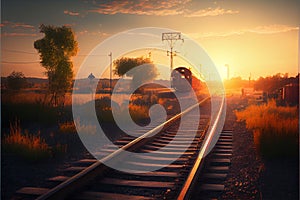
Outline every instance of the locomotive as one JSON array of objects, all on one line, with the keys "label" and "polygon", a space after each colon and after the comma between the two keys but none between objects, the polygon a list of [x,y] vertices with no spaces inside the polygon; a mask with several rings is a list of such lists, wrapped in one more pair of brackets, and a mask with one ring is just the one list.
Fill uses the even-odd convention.
[{"label": "locomotive", "polygon": [[180,92],[186,92],[190,91],[192,84],[192,74],[191,70],[185,67],[179,67],[175,69],[174,69],[171,74],[172,87],[177,91]]}]

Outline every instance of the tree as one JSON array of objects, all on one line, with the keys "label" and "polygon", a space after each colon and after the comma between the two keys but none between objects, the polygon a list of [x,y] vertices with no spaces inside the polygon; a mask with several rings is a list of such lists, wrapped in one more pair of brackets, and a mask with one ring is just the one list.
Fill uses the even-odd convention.
[{"label": "tree", "polygon": [[[141,57],[135,58],[122,57],[122,58],[115,60],[114,63],[115,67],[114,72],[116,75],[123,76],[125,75],[129,77],[132,77],[132,82],[133,86],[137,86],[141,84],[154,79],[158,74],[157,69],[150,59]],[[141,65],[146,65],[145,68],[134,68]]]},{"label": "tree", "polygon": [[70,89],[72,85],[73,73],[73,64],[71,60],[71,57],[76,55],[78,50],[78,44],[75,39],[75,35],[70,27],[62,26],[63,27],[47,26],[43,24],[40,27],[40,32],[45,34],[44,38],[34,41],[34,48],[37,49],[40,55],[41,61],[42,66],[46,69],[46,74],[48,78],[49,85],[48,86],[49,93],[51,94],[51,98],[50,103],[56,107],[59,103],[64,103],[64,99],[66,92]]},{"label": "tree", "polygon": [[291,79],[290,81],[289,78],[285,75],[284,77],[282,74],[278,73],[276,75],[270,76],[264,77],[266,78],[261,77],[255,82],[254,87],[255,90],[262,90],[269,93],[273,93],[277,90],[278,90],[282,87],[289,83],[290,83]]},{"label": "tree", "polygon": [[7,78],[7,86],[9,89],[16,90],[20,90],[21,88],[25,88],[27,85],[27,81],[23,73],[21,72],[17,72],[13,71]]}]

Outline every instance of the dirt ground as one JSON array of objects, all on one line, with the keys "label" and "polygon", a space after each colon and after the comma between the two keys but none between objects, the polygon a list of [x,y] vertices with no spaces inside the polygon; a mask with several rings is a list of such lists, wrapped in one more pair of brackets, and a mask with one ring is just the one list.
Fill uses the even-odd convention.
[{"label": "dirt ground", "polygon": [[1,199],[11,199],[15,192],[19,189],[23,187],[45,187],[45,179],[58,175],[59,169],[65,169],[73,161],[86,157],[87,153],[76,134],[72,134],[69,145],[68,146],[68,150],[66,154],[38,162],[34,162],[26,160],[16,155],[2,151],[1,156]]},{"label": "dirt ground", "polygon": [[233,129],[233,154],[232,161],[228,177],[225,183],[225,190],[221,198],[226,200],[237,199],[299,199],[299,169],[298,158],[290,159],[292,158],[267,160],[261,158],[254,144],[253,133],[251,130],[247,130],[244,122],[237,122],[234,113],[235,110],[239,110],[245,108],[247,105],[247,99],[241,99],[237,94],[236,96],[227,97],[227,122],[224,128]]}]

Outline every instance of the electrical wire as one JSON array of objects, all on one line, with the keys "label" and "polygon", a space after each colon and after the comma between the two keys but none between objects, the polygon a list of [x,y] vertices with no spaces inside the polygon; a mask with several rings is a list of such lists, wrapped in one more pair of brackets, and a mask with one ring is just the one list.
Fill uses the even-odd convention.
[{"label": "electrical wire", "polygon": [[[1,64],[31,64],[40,63],[40,61],[27,61],[29,62],[25,61],[3,61],[2,59]],[[37,55],[38,53],[31,52],[18,50],[10,49],[3,48],[2,51],[11,52],[11,53],[28,54],[32,54]],[[104,56],[102,57],[106,56],[109,56],[108,54],[106,55],[105,54],[91,55],[80,54],[75,56],[75,57],[79,56],[77,57],[95,56]]]},{"label": "electrical wire", "polygon": [[[32,52],[24,51],[9,49],[4,48],[4,49],[1,50],[4,51],[5,51],[13,53],[17,53],[32,54],[36,55],[39,53],[35,52],[36,53]],[[88,55],[89,54],[84,55],[86,54],[80,54],[75,56],[108,56],[108,53],[107,55],[105,54]]]},{"label": "electrical wire", "polygon": [[40,63],[40,61],[31,61],[25,62],[27,61],[21,62],[7,61],[1,61],[2,64],[31,64]]}]

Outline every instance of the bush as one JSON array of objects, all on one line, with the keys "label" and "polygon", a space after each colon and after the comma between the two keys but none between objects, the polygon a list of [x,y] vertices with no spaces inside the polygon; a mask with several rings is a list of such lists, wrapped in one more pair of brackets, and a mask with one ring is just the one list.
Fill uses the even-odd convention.
[{"label": "bush", "polygon": [[10,152],[20,156],[26,160],[33,162],[35,162],[47,159],[51,157],[55,157],[66,153],[67,149],[67,145],[63,145],[58,143],[50,147],[40,135],[40,131],[36,134],[29,134],[29,132],[25,130],[23,134],[19,123],[21,122],[17,121],[13,124],[10,124],[10,130],[9,134],[4,135],[2,140],[3,148],[4,152]]},{"label": "bush", "polygon": [[21,72],[17,72],[13,71],[7,78],[7,85],[8,89],[15,90],[19,90],[26,87],[27,85],[27,81],[23,73]]},{"label": "bush", "polygon": [[104,122],[114,122],[114,117],[113,119],[111,104],[115,107],[115,109],[119,109],[119,105],[115,102],[113,102],[111,103],[111,98],[109,97],[101,97],[100,99],[96,99],[95,102],[95,107],[97,116],[99,121]]},{"label": "bush", "polygon": [[48,158],[52,155],[51,154],[50,148],[45,141],[40,136],[40,132],[36,135],[29,134],[26,130],[24,134],[22,134],[20,125],[19,121],[14,124],[10,124],[10,132],[9,134],[4,136],[3,141],[3,145],[4,151],[13,152],[30,161],[37,161]]},{"label": "bush", "polygon": [[[129,107],[120,107],[116,102],[112,102],[112,104],[116,110],[116,113],[121,116],[124,116],[124,120],[131,120],[131,119],[127,119],[124,114],[128,109],[131,116],[131,117],[135,122],[139,122],[149,118],[148,111],[149,111],[149,107],[150,106],[141,104],[142,105],[138,105],[131,103],[130,102]],[[102,98],[95,100],[95,104],[97,116],[99,121],[102,122],[114,122],[114,118],[112,113],[111,102],[110,97],[102,97]]]},{"label": "bush", "polygon": [[61,123],[59,125],[59,132],[64,133],[76,133],[76,129],[75,125],[73,121],[69,122]]},{"label": "bush", "polygon": [[133,121],[137,122],[137,123],[148,119],[149,117],[149,108],[148,106],[138,105],[131,105],[130,103],[129,108],[129,112]]},{"label": "bush", "polygon": [[297,107],[288,107],[276,106],[276,101],[272,101],[267,104],[259,105],[252,105],[248,107],[242,111],[236,112],[236,114],[238,121],[245,121],[248,129],[254,130],[254,140],[257,147],[262,156],[267,158],[278,157],[294,156],[298,155],[299,135],[299,122],[298,113],[299,111]]}]

